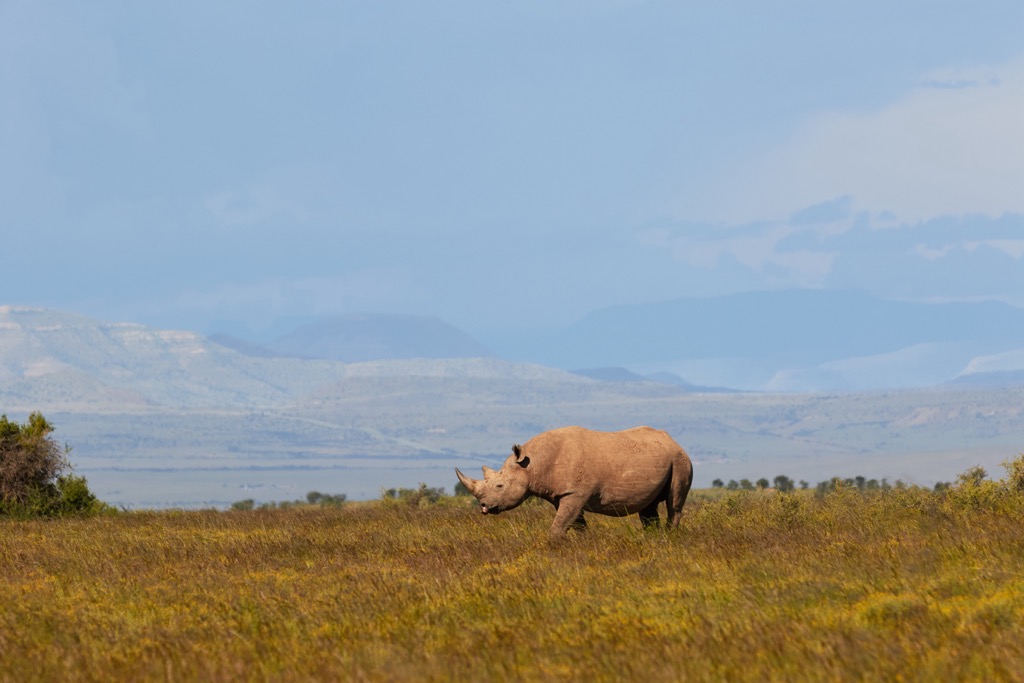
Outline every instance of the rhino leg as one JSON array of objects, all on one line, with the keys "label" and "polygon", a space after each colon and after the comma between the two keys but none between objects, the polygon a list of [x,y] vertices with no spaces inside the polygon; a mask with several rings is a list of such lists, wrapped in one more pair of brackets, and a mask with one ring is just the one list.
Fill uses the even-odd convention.
[{"label": "rhino leg", "polygon": [[673,529],[679,526],[682,516],[682,510],[692,483],[693,470],[689,459],[684,456],[673,468],[668,487],[666,499],[667,513],[668,518],[667,523],[668,528]]},{"label": "rhino leg", "polygon": [[657,499],[638,513],[644,529],[653,528],[655,529],[659,527],[660,523],[658,508],[659,501]]},{"label": "rhino leg", "polygon": [[565,535],[570,527],[585,528],[587,523],[583,518],[583,510],[585,503],[585,499],[574,496],[565,496],[555,501],[556,514],[550,530],[551,537],[561,537]]}]

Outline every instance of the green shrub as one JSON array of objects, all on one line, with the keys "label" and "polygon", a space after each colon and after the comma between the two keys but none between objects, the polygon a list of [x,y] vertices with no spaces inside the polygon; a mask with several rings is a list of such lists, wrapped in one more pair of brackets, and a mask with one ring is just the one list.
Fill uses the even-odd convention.
[{"label": "green shrub", "polygon": [[412,506],[417,506],[423,503],[435,503],[445,496],[445,492],[443,487],[429,487],[424,483],[421,482],[418,488],[414,489],[406,488],[394,488],[382,490],[381,496],[384,501],[402,501]]},{"label": "green shrub", "polygon": [[307,503],[324,506],[333,506],[338,507],[344,504],[347,500],[347,494],[325,494],[315,490],[307,493]]},{"label": "green shrub", "polygon": [[1007,473],[1006,485],[1011,490],[1024,493],[1024,452],[1016,458],[1011,460],[1005,460],[1002,464]]},{"label": "green shrub", "polygon": [[33,412],[23,425],[10,420],[4,415],[0,415],[0,515],[25,517],[97,512],[107,508],[90,491],[84,478],[71,473],[72,468],[67,458],[70,448],[66,446],[62,447],[52,438],[53,426],[38,412]]}]

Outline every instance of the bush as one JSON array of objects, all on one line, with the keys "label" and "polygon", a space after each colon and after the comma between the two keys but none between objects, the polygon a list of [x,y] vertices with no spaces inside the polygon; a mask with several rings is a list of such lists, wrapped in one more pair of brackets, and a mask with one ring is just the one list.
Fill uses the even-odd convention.
[{"label": "bush", "polygon": [[347,494],[325,494],[315,490],[307,493],[307,502],[312,505],[330,506],[339,507],[343,505],[347,500]]},{"label": "bush", "polygon": [[23,425],[10,420],[4,415],[0,415],[0,514],[20,516],[50,516],[71,513],[97,512],[106,507],[89,490],[85,478],[71,474],[72,468],[67,458],[70,448],[61,446],[52,438],[53,426],[38,412],[33,412]]},{"label": "bush", "polygon": [[418,489],[402,488],[393,488],[382,491],[381,496],[384,501],[395,500],[403,501],[412,506],[419,506],[421,502],[428,503],[437,503],[445,494],[444,487],[429,487],[424,483],[420,482]]},{"label": "bush", "polygon": [[1024,452],[1014,459],[1005,461],[1002,464],[1007,473],[1006,485],[1011,490],[1024,493]]},{"label": "bush", "polygon": [[957,488],[972,487],[977,487],[981,485],[984,480],[989,476],[987,472],[982,466],[974,466],[957,475],[956,484]]}]

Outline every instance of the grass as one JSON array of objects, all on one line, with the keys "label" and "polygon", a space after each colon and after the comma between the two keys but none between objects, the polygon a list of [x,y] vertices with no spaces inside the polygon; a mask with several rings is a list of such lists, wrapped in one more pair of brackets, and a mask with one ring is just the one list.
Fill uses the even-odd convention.
[{"label": "grass", "polygon": [[591,516],[591,529],[554,545],[546,540],[553,510],[546,504],[530,504],[496,517],[481,517],[465,498],[414,507],[396,500],[337,508],[303,507],[247,511],[135,512],[89,518],[0,522],[0,681],[352,680],[357,681],[527,680],[532,681],[1019,680],[1024,670],[1024,495],[987,482],[942,493],[911,489],[865,494],[844,490],[822,497],[805,494],[728,493],[715,499],[693,495],[678,533],[640,532],[637,520]]}]

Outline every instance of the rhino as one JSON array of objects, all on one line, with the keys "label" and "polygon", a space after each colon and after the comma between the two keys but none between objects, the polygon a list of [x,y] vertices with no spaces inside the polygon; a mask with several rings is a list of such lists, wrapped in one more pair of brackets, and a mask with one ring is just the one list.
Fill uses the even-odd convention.
[{"label": "rhino", "polygon": [[679,526],[683,506],[692,483],[692,464],[686,452],[666,432],[645,426],[614,432],[596,431],[577,426],[570,426],[541,433],[522,445],[515,445],[499,471],[483,466],[483,480],[470,479],[456,468],[458,479],[478,501],[482,514],[496,514],[513,509],[533,495],[551,503],[556,511],[550,531],[552,537],[563,537],[570,527],[586,529],[585,512],[616,516],[638,514],[644,527],[659,526],[658,504],[666,503],[668,528]]}]

